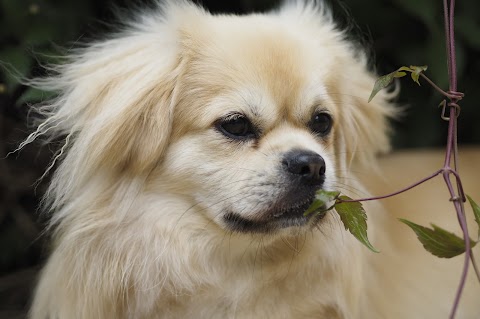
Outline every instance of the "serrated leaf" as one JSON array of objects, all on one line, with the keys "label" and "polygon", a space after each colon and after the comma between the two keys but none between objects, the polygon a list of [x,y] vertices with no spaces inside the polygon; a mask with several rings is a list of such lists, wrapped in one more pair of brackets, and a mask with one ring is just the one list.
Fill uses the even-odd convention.
[{"label": "serrated leaf", "polygon": [[420,73],[427,70],[428,66],[410,66],[411,73],[411,77],[415,83],[416,82],[419,86],[420,85],[419,78]]},{"label": "serrated leaf", "polygon": [[478,231],[478,238],[480,238],[480,206],[468,195],[466,195],[469,201],[473,211],[474,212],[475,220],[479,228]]},{"label": "serrated leaf", "polygon": [[318,212],[320,209],[320,212],[328,210],[327,204],[336,200],[341,192],[335,191],[328,191],[321,189],[316,192],[314,201],[312,203],[308,209],[304,212],[304,216],[306,216],[314,212]]},{"label": "serrated leaf", "polygon": [[339,197],[340,202],[335,205],[336,212],[338,213],[346,229],[356,238],[363,244],[371,250],[378,253],[379,251],[374,248],[371,244],[368,239],[367,232],[367,216],[365,210],[360,202],[341,202],[341,200],[351,200],[351,198],[343,195]]},{"label": "serrated leaf", "polygon": [[[415,233],[425,249],[434,255],[441,258],[451,258],[459,255],[465,252],[465,245],[464,240],[453,233],[447,231],[433,224],[432,225],[433,229],[425,227],[404,219],[398,219],[402,222],[410,227]],[[470,239],[471,247],[474,247],[476,243]]]},{"label": "serrated leaf", "polygon": [[395,78],[397,78],[405,76],[406,74],[405,72],[401,72],[400,69],[393,72],[383,76],[377,79],[375,83],[368,101],[369,102],[372,100],[379,91],[385,88],[392,83]]}]

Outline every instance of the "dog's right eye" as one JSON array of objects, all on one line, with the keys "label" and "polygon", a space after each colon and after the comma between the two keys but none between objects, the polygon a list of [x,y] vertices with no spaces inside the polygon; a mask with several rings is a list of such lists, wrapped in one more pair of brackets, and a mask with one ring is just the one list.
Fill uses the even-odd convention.
[{"label": "dog's right eye", "polygon": [[216,125],[217,129],[223,134],[228,137],[234,139],[250,139],[255,137],[255,132],[251,123],[245,116],[241,115],[235,115],[219,120]]}]

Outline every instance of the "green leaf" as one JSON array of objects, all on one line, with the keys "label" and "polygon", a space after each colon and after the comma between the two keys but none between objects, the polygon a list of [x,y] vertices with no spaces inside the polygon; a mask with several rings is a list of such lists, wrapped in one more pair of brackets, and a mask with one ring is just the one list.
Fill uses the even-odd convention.
[{"label": "green leaf", "polygon": [[315,199],[308,209],[305,211],[304,216],[306,216],[314,212],[316,212],[320,213],[328,210],[332,208],[327,207],[327,204],[336,200],[341,192],[335,191],[328,191],[321,189],[317,191],[315,195]]},{"label": "green leaf", "polygon": [[478,238],[480,238],[480,206],[475,202],[473,200],[470,196],[466,195],[469,201],[473,211],[474,212],[475,220],[479,228],[478,233]]},{"label": "green leaf", "polygon": [[365,210],[360,202],[342,202],[342,200],[350,200],[352,199],[346,196],[339,196],[340,203],[339,201],[335,206],[336,211],[339,215],[344,225],[346,230],[347,230],[364,245],[374,252],[378,252],[371,244],[368,239],[367,234],[367,216]]},{"label": "green leaf", "polygon": [[[426,250],[438,257],[445,258],[452,258],[465,252],[465,245],[464,240],[456,235],[441,228],[433,224],[432,225],[433,229],[421,226],[405,219],[398,219],[402,222],[410,227],[414,231]],[[474,247],[476,243],[470,239],[471,247]]]},{"label": "green leaf", "polygon": [[410,68],[405,66],[400,67],[397,71],[397,72],[400,71],[406,71],[410,72],[414,71]]},{"label": "green leaf", "polygon": [[399,78],[405,76],[406,72],[410,72],[412,77],[413,81],[420,85],[419,81],[418,81],[420,73],[427,70],[427,66],[411,66],[409,67],[403,66],[393,72],[383,76],[377,79],[375,83],[370,96],[368,102],[370,102],[378,92],[392,83],[395,78]]},{"label": "green leaf", "polygon": [[420,73],[427,70],[428,66],[410,66],[411,72],[411,76],[414,82],[415,82],[419,85],[420,85],[419,78]]},{"label": "green leaf", "polygon": [[405,72],[401,72],[400,69],[393,72],[383,76],[377,79],[375,83],[368,101],[369,102],[372,100],[379,91],[385,88],[392,83],[395,78],[397,78],[405,76],[406,74]]}]

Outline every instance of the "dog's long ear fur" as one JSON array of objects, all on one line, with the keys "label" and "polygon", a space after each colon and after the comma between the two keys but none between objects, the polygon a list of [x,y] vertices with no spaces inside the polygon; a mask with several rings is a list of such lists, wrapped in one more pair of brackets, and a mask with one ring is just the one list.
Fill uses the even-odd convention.
[{"label": "dog's long ear fur", "polygon": [[340,124],[337,138],[342,140],[336,143],[345,146],[342,152],[345,156],[347,166],[359,164],[363,166],[375,167],[375,156],[390,151],[390,127],[389,120],[396,117],[399,113],[391,101],[397,95],[398,91],[381,91],[377,95],[371,102],[367,102],[374,85],[375,77],[367,68],[366,58],[362,56],[354,56],[344,62],[348,73],[339,74],[338,84],[340,92],[338,94],[340,102],[341,100]]},{"label": "dog's long ear fur", "polygon": [[160,160],[169,140],[175,103],[181,82],[181,77],[187,63],[183,57],[182,42],[179,37],[185,15],[200,14],[202,10],[181,0],[174,4],[167,2],[161,10],[155,10],[150,13],[143,12],[124,26],[122,30],[109,39],[105,39],[76,50],[68,56],[65,63],[51,68],[52,75],[45,78],[33,80],[31,84],[45,90],[59,92],[57,98],[40,106],[37,111],[44,119],[35,131],[23,144],[28,143],[42,135],[49,138],[66,137],[65,142],[56,159],[65,156],[52,181],[49,196],[55,206],[60,206],[70,194],[75,193],[75,188],[82,187],[89,179],[100,171],[114,173],[120,171],[125,175],[131,172],[136,176],[148,171]]}]

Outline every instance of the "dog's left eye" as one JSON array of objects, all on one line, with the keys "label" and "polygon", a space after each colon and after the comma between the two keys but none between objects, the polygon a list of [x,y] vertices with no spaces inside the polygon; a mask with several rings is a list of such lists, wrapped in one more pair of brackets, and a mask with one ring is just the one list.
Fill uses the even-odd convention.
[{"label": "dog's left eye", "polygon": [[235,116],[222,119],[218,122],[216,126],[219,131],[228,137],[235,139],[249,139],[255,137],[255,133],[252,125],[246,117],[242,115]]},{"label": "dog's left eye", "polygon": [[326,136],[330,131],[332,127],[332,119],[331,117],[328,113],[322,112],[318,113],[316,113],[311,120],[309,124],[309,128],[315,133],[322,136]]}]

